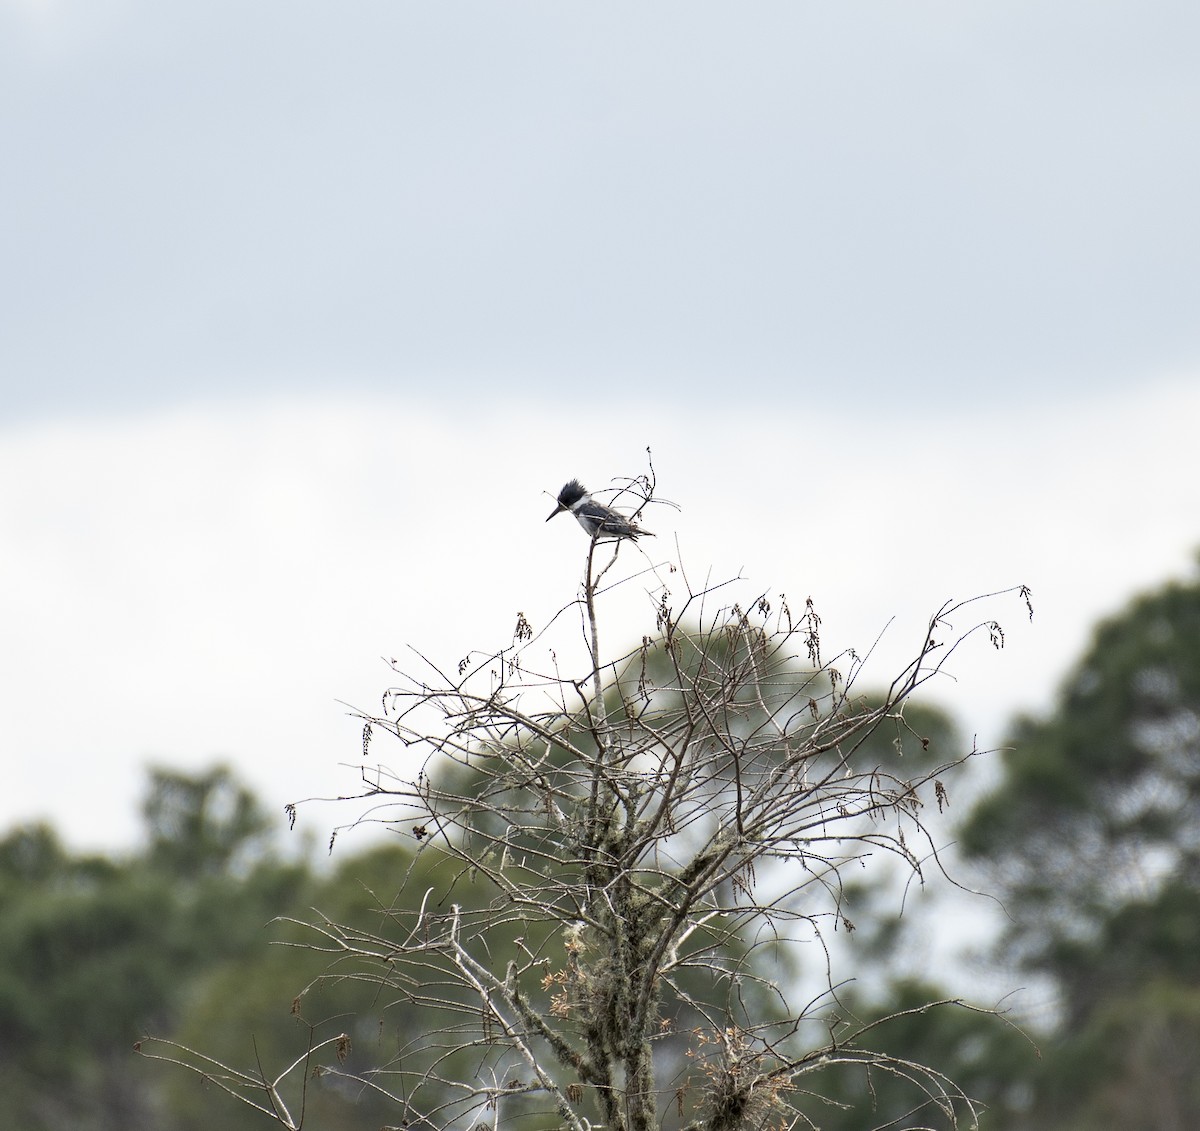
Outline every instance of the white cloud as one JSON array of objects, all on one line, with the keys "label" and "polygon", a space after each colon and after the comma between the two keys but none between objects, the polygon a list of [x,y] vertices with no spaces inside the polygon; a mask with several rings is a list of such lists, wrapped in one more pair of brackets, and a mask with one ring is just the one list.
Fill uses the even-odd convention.
[{"label": "white cloud", "polygon": [[[129,843],[135,831],[134,802],[147,758],[193,767],[229,757],[273,808],[303,796],[351,789],[359,729],[335,700],[374,706],[388,679],[380,655],[399,655],[409,642],[451,665],[470,648],[506,644],[518,609],[539,626],[574,594],[584,543],[574,526],[544,523],[552,492],[572,474],[599,488],[607,477],[642,471],[645,443],[653,443],[662,492],[685,508],[654,515],[654,555],[671,554],[676,534],[692,577],[745,575],[745,593],[774,587],[798,606],[811,594],[825,618],[826,652],[851,644],[860,650],[895,615],[873,672],[880,679],[912,648],[928,614],[943,601],[1019,582],[1033,586],[1037,615],[1031,626],[1014,598],[995,611],[1009,631],[1009,648],[998,656],[979,640],[939,696],[985,744],[998,741],[1008,711],[1048,703],[1050,685],[1081,646],[1092,622],[1138,588],[1185,570],[1198,532],[1200,461],[1190,435],[1200,411],[1198,385],[1181,382],[1087,406],[1026,406],[1002,418],[899,418],[886,428],[798,412],[596,413],[586,419],[516,408],[500,419],[392,401],[253,402],[121,419],[41,426],[0,436],[0,558],[5,700],[0,736],[8,767],[0,825],[46,814],[73,843],[110,847]],[[646,603],[633,592],[618,633],[640,634]],[[324,834],[328,813],[312,811],[305,820]]]}]

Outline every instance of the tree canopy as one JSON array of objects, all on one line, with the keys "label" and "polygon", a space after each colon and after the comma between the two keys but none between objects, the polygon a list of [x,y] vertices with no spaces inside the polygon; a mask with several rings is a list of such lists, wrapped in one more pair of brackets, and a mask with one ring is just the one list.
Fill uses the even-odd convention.
[{"label": "tree canopy", "polygon": [[1200,581],[1174,581],[1141,596],[1097,627],[1088,648],[1063,683],[1050,714],[1017,719],[1004,756],[1004,779],[973,810],[962,828],[962,844],[987,889],[999,895],[1010,918],[995,953],[998,963],[1042,978],[1051,995],[1050,1027],[1040,1018],[1048,1053],[1020,1118],[1032,1129],[1200,1127],[1200,1094],[1194,1069],[1200,1042],[1200,665]]},{"label": "tree canopy", "polygon": [[[691,1131],[812,1123],[809,1105],[831,1073],[858,1080],[855,1103],[874,1109],[881,1094],[871,1075],[888,1076],[888,1111],[874,1112],[881,1125],[939,1114],[951,1128],[977,1116],[971,1100],[947,1075],[874,1039],[885,1016],[858,1017],[843,1007],[830,940],[857,930],[848,911],[864,891],[862,871],[888,859],[920,881],[942,867],[932,827],[947,800],[946,778],[978,752],[940,749],[919,731],[920,712],[909,702],[963,642],[948,626],[972,600],[938,609],[908,664],[877,694],[860,687],[863,658],[848,649],[831,662],[822,656],[820,620],[810,600],[794,614],[784,597],[724,603],[723,584],[692,586],[681,566],[649,563],[614,583],[605,581],[621,550],[600,550],[600,530],[591,538],[580,592],[536,635],[520,613],[511,646],[463,658],[455,672],[417,653],[411,669],[398,664],[379,711],[364,712],[364,752],[383,734],[399,741],[400,765],[363,772],[369,817],[411,837],[413,859],[376,926],[322,915],[311,923],[316,947],[334,962],[306,991],[372,984],[387,1015],[402,1022],[393,1058],[368,1072],[347,1066],[350,1032],[319,1041],[320,1077],[394,1100],[393,1122],[439,1128],[476,1122],[636,1131],[675,1126]],[[223,1064],[203,1049],[154,1041],[152,1053],[191,1068],[291,1129],[306,1119],[308,1056],[275,1075]],[[600,627],[612,588],[645,583],[653,626],[628,650],[603,651]],[[582,666],[567,672],[550,633],[578,617],[585,649]],[[987,618],[966,631],[1000,646],[1004,632]],[[654,484],[646,478],[622,489],[650,502]]]},{"label": "tree canopy", "polygon": [[1061,1009],[1070,1024],[1084,1020],[1101,999],[1098,989],[1170,974],[1200,974],[1200,696],[1200,584],[1174,582],[1134,600],[1124,612],[1099,624],[1089,648],[1063,683],[1055,710],[1046,718],[1019,718],[1007,743],[1002,784],[977,805],[962,830],[963,851],[982,866],[1013,919],[1006,936],[1007,952],[1027,969],[1052,977],[1061,990]]}]

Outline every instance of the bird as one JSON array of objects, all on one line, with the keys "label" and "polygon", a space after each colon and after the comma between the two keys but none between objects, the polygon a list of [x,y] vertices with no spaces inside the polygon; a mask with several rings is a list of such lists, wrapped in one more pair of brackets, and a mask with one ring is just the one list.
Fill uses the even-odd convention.
[{"label": "bird", "polygon": [[630,519],[611,508],[594,500],[578,479],[572,479],[563,486],[558,495],[556,507],[548,517],[547,522],[563,511],[567,511],[573,514],[588,535],[599,540],[618,540],[627,538],[634,541],[642,535],[653,536],[652,532],[640,528]]}]

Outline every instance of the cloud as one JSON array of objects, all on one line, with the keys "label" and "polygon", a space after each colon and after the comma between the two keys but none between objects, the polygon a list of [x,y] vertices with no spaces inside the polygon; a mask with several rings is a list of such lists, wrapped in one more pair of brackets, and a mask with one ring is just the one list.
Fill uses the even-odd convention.
[{"label": "cloud", "polygon": [[1184,46],[1196,40],[1195,4],[1045,4],[767,5],[736,21],[722,3],[611,4],[598,8],[536,4],[379,5],[332,12],[313,4],[123,3],[53,6],[55,33],[79,47],[47,62],[20,36],[0,40],[0,128],[14,176],[0,180],[0,214],[21,219],[6,232],[0,372],[19,374],[6,407],[37,416],[66,401],[92,407],[172,404],[183,390],[235,396],[247,371],[265,392],[340,385],[385,392],[438,379],[487,397],[498,380],[559,397],[562,383],[603,380],[614,396],[637,392],[646,373],[681,396],[716,395],[750,371],[766,394],[787,395],[801,378],[829,412],[849,390],[890,411],[901,399],[955,397],[994,407],[1014,389],[1033,396],[1046,383],[1117,389],[1125,374],[1197,363],[1196,147],[1186,145],[1200,84]]},{"label": "cloud", "polygon": [[[810,594],[825,619],[826,653],[851,645],[862,653],[894,616],[868,677],[888,677],[942,601],[1022,582],[1033,586],[1038,617],[1029,625],[1016,599],[997,612],[1011,636],[1002,655],[978,642],[937,694],[985,744],[999,741],[1009,711],[1047,705],[1053,681],[1082,645],[1091,623],[1133,591],[1187,569],[1200,512],[1200,462],[1189,434],[1200,415],[1200,385],[1188,379],[1086,404],[1028,403],[1003,414],[899,415],[886,425],[786,408],[762,411],[734,403],[675,413],[650,403],[586,414],[515,405],[502,414],[455,410],[447,403],[328,396],[296,400],[250,399],[141,415],[30,426],[0,434],[0,476],[10,487],[0,504],[0,619],[6,630],[0,673],[8,704],[0,729],[9,764],[0,824],[47,814],[73,842],[107,847],[130,842],[141,765],[149,758],[196,768],[229,757],[275,809],[298,797],[352,789],[359,729],[337,700],[373,708],[390,675],[380,657],[402,656],[408,643],[451,666],[469,650],[506,644],[519,610],[538,628],[574,596],[585,543],[576,527],[543,523],[554,491],[573,474],[598,489],[611,477],[639,473],[651,443],[663,493],[684,508],[654,515],[656,561],[680,546],[691,580],[744,575],[743,594],[782,589],[796,607]],[[636,584],[622,601],[609,639],[636,639],[654,623],[648,599]],[[568,657],[580,640],[568,617],[558,645]]]}]

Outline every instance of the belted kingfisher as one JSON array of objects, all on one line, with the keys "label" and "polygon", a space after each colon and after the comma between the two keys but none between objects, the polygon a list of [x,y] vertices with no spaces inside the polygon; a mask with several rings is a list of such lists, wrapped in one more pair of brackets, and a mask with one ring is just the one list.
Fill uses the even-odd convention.
[{"label": "belted kingfisher", "polygon": [[575,478],[563,485],[558,495],[556,509],[547,517],[547,522],[561,512],[568,511],[574,515],[587,534],[600,540],[618,540],[624,538],[634,540],[643,535],[653,536],[652,532],[640,528],[627,517],[593,499],[582,484]]}]

